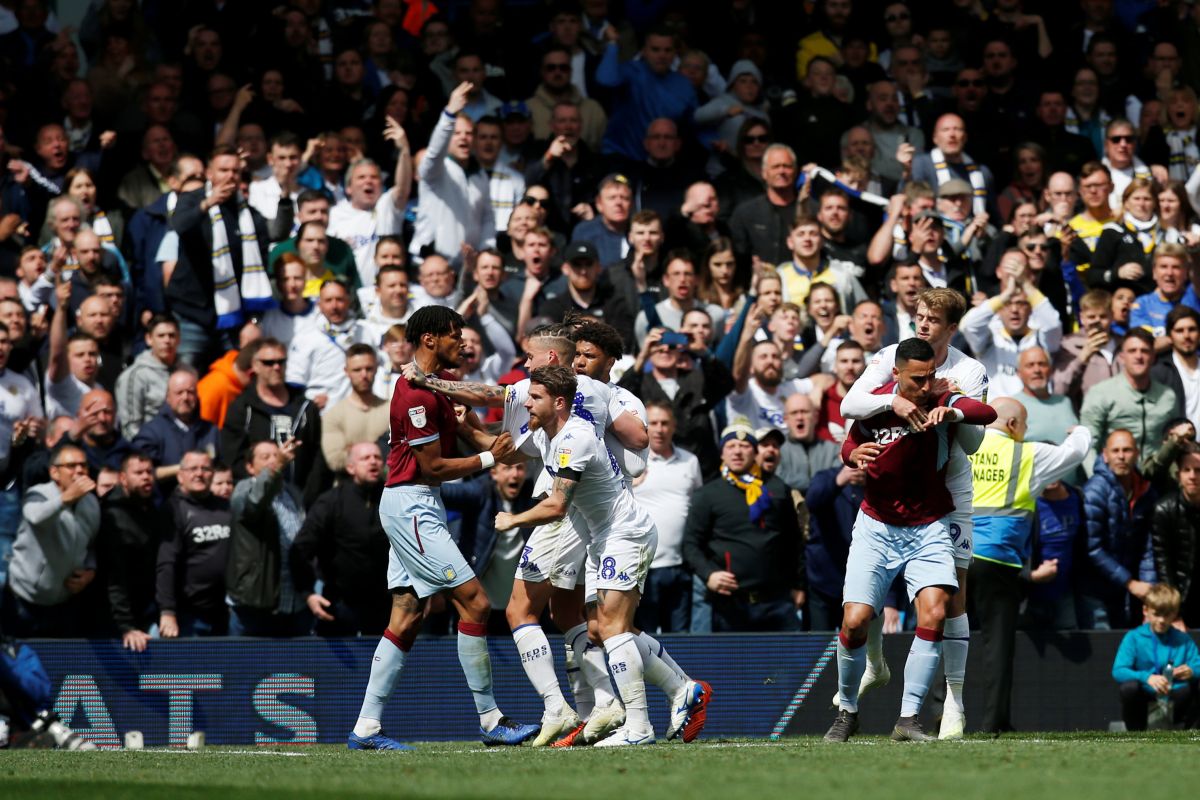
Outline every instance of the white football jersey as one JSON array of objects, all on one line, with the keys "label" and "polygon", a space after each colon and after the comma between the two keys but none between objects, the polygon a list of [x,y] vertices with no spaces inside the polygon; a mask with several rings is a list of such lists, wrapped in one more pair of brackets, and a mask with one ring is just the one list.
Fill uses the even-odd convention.
[{"label": "white football jersey", "polygon": [[615,459],[587,421],[573,414],[552,439],[541,429],[534,431],[532,437],[542,456],[545,473],[553,480],[562,470],[569,470],[579,475],[578,485],[573,496],[569,512],[573,527],[585,538],[594,542],[612,535],[642,536],[653,529],[653,520],[635,501],[623,478]]},{"label": "white football jersey", "polygon": [[[898,345],[891,345],[879,351],[869,362],[866,369],[843,399],[841,410],[847,420],[867,418],[891,409],[893,395],[874,395],[875,389],[894,380],[895,352]],[[988,377],[986,370],[980,362],[951,346],[948,351],[946,360],[936,368],[935,375],[950,382],[956,391],[980,402],[987,403]],[[970,513],[973,508],[973,481],[969,460],[957,441],[952,449],[947,472],[947,487],[951,493],[957,512]]]},{"label": "white football jersey", "polygon": [[[644,472],[650,448],[644,448],[640,451],[628,451],[615,434],[611,431],[606,431],[604,437],[606,445],[615,458],[622,472],[624,479],[628,482],[638,477]],[[642,401],[626,389],[610,383],[608,386],[612,393],[608,411],[610,423],[625,413],[629,413],[641,421],[643,428],[647,426],[648,421],[646,409]]]},{"label": "white football jersey", "polygon": [[[528,412],[524,405],[528,397],[530,378],[506,387],[502,426],[502,430],[509,432],[517,449],[530,458],[540,458],[541,454],[536,445],[531,441]],[[598,439],[603,439],[610,418],[609,413],[612,393],[610,387],[581,375],[577,375],[577,388],[571,416],[577,416],[591,424]],[[540,470],[533,489],[535,497],[549,489],[551,481],[544,470]]]}]

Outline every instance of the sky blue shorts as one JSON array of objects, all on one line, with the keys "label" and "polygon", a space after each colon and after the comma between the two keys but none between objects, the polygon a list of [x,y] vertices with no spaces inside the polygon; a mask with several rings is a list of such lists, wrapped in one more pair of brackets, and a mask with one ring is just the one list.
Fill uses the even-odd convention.
[{"label": "sky blue shorts", "polygon": [[860,603],[872,606],[877,614],[881,613],[888,590],[900,571],[904,570],[909,600],[913,600],[921,589],[931,586],[944,586],[952,593],[957,591],[954,551],[945,519],[919,526],[895,526],[876,520],[860,510],[853,527],[853,536],[848,557],[842,603]]},{"label": "sky blue shorts", "polygon": [[423,598],[461,585],[476,577],[449,533],[445,508],[439,488],[421,485],[388,487],[384,490],[380,505],[380,519],[391,546],[388,573],[388,589],[412,586],[418,597]]}]

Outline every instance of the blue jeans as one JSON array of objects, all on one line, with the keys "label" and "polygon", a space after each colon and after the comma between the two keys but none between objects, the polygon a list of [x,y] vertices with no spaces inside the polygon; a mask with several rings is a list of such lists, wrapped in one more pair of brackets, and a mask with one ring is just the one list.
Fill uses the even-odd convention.
[{"label": "blue jeans", "polygon": [[223,609],[217,611],[198,613],[181,612],[177,611],[177,622],[180,638],[223,636],[227,635],[229,628],[228,612]]},{"label": "blue jeans", "polygon": [[707,589],[703,581],[693,573],[692,581],[691,623],[690,633],[711,633],[713,629],[713,618],[712,607],[707,598]]},{"label": "blue jeans", "polygon": [[6,490],[0,490],[0,586],[6,584],[9,561],[21,517],[20,490],[15,486]]},{"label": "blue jeans", "polygon": [[789,597],[752,603],[746,598],[718,596],[713,602],[713,632],[776,632],[799,631],[801,627],[794,604]]},{"label": "blue jeans", "polygon": [[687,632],[690,626],[692,590],[691,573],[684,567],[680,565],[650,569],[635,617],[635,626],[652,634],[659,632],[666,633]]},{"label": "blue jeans", "polygon": [[230,610],[229,636],[239,636],[285,638],[311,635],[313,626],[313,617],[307,608],[288,614],[283,614],[265,610],[233,606]]},{"label": "blue jeans", "polygon": [[180,329],[180,337],[177,354],[182,361],[199,370],[206,370],[209,364],[228,350],[237,346],[237,328],[218,330],[210,329],[191,321],[177,317]]}]

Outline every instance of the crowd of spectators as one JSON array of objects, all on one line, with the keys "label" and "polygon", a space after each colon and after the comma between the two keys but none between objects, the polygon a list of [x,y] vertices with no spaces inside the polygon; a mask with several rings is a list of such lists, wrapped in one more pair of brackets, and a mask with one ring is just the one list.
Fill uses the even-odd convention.
[{"label": "crowd of spectators", "polygon": [[[42,0],[5,0],[0,14],[0,629],[15,636],[116,636],[140,651],[151,636],[376,634],[387,618],[386,543],[376,512],[385,474],[390,393],[410,353],[404,323],[422,305],[452,306],[466,319],[464,378],[497,384],[522,379],[526,336],[542,323],[591,318],[611,325],[621,339],[611,376],[647,405],[650,463],[632,490],[655,516],[660,538],[638,624],[651,631],[831,630],[839,626],[846,551],[865,476],[840,462],[841,399],[879,349],[918,334],[924,291],[953,288],[966,302],[941,306],[957,346],[987,367],[991,398],[1014,397],[1026,411],[1026,440],[1061,445],[1076,425],[1089,429],[1094,450],[1078,473],[1044,487],[1021,589],[1022,625],[1058,629],[1137,626],[1152,583],[1178,590],[1180,624],[1200,625],[1200,299],[1199,5],[1188,0],[978,0],[671,3],[360,0],[94,0],[78,28],[62,25]],[[503,466],[446,488],[454,533],[497,608],[504,608],[521,545],[488,525],[495,511],[529,504],[531,478],[522,466]],[[890,630],[907,619],[900,600],[884,614]]]}]

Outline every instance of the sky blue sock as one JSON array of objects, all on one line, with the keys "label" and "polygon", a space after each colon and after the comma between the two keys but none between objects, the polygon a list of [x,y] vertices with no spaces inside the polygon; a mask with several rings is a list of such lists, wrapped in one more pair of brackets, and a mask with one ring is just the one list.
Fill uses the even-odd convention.
[{"label": "sky blue sock", "polygon": [[916,716],[920,711],[941,659],[943,646],[941,632],[931,629],[918,627],[906,662],[904,674],[904,687],[901,711],[901,717]]},{"label": "sky blue sock", "polygon": [[[378,644],[372,660],[370,675],[359,717],[361,721],[372,721],[378,723],[382,717],[383,710],[404,668],[408,653],[407,649],[403,649],[399,639],[386,630],[384,635]],[[365,727],[374,727],[368,722]],[[379,732],[376,726],[373,732]]]},{"label": "sky blue sock", "polygon": [[858,713],[858,701],[859,685],[866,668],[867,659],[866,642],[861,642],[852,648],[844,634],[839,634],[839,640],[837,649],[839,690],[839,708],[854,713]]}]

